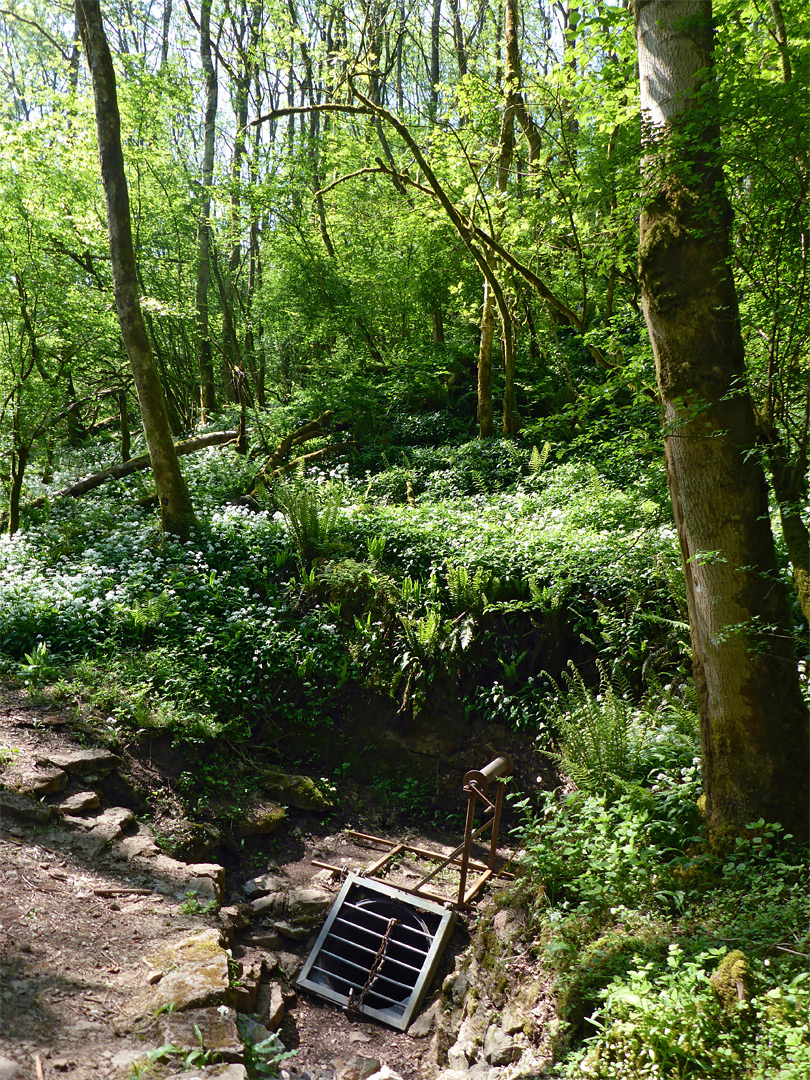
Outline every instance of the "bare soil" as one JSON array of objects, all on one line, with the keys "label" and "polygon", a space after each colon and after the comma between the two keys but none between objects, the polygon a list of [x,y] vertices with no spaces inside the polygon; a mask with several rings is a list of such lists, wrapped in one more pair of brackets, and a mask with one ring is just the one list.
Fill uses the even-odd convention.
[{"label": "bare soil", "polygon": [[[88,854],[77,841],[77,830],[58,819],[41,825],[6,813],[0,817],[0,1060],[1,1077],[12,1077],[15,1062],[21,1078],[80,1080],[132,1076],[132,1060],[154,1046],[154,1028],[134,1029],[126,1021],[128,1000],[146,983],[145,957],[181,933],[217,924],[216,915],[190,913],[187,899],[177,883],[148,872],[114,841],[101,853]],[[333,1061],[355,1054],[377,1059],[407,1080],[418,1077],[428,1041],[361,1018],[353,1020],[331,1004],[300,993],[288,1007],[280,1035],[297,1056],[286,1065],[292,1074],[332,1077]],[[245,860],[229,860],[225,903],[241,900],[241,883],[275,864],[291,883],[309,883],[317,872],[313,859],[353,868],[367,865],[385,849],[358,842],[333,823],[325,836],[317,820],[304,816],[272,844],[272,860],[259,843],[248,847]],[[37,770],[36,760],[46,753],[80,749],[69,720],[55,709],[30,704],[24,695],[5,688],[0,697],[0,786],[13,773]],[[408,883],[419,868],[412,860],[402,859],[396,864],[392,883]],[[445,959],[444,972],[468,938],[461,919]],[[437,839],[454,845],[458,837],[410,835],[409,842],[437,849]],[[283,948],[304,960],[313,940],[285,942]],[[92,782],[89,776],[42,800],[55,802]],[[352,826],[363,829],[363,814],[358,812]],[[403,840],[401,833],[389,833],[390,839]],[[233,950],[240,955],[238,935]]]}]

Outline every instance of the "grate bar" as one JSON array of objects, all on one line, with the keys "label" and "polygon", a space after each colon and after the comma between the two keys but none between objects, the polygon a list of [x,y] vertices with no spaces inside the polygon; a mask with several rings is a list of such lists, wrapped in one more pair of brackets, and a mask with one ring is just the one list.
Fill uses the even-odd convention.
[{"label": "grate bar", "polygon": [[[359,964],[337,954],[331,952],[322,948],[322,954],[330,957],[341,962],[357,968],[365,974],[368,974],[368,968],[363,965]],[[375,975],[375,980],[379,978],[395,985],[400,988],[409,992],[413,990],[414,984],[408,984],[400,982],[390,976],[386,975],[380,970]]]},{"label": "grate bar", "polygon": [[[370,916],[387,923],[387,917],[369,908],[355,904],[346,900],[342,906],[342,910],[349,909],[357,912],[364,916]],[[397,927],[408,931],[422,938],[426,936],[424,932],[408,925],[400,922]]]},{"label": "grate bar", "polygon": [[[382,1000],[397,1008],[404,1009],[405,1003],[390,997],[378,991],[372,987],[369,990],[369,994]],[[341,981],[353,989],[363,991],[363,984],[352,982],[349,978],[342,976]],[[311,970],[316,971],[329,978],[333,977],[331,973],[319,965],[314,965]]]},{"label": "grate bar", "polygon": [[[340,916],[338,916],[335,921],[373,935],[379,938],[383,938],[383,934],[357,923],[351,921]],[[425,957],[430,949],[423,949],[410,945],[405,942],[400,940],[392,935],[391,940],[400,947],[416,954],[420,957]],[[399,926],[394,929],[399,929]]]},{"label": "grate bar", "polygon": [[[376,956],[377,950],[359,944],[337,934],[332,934],[331,940],[338,941],[354,949]],[[404,961],[397,960],[387,952],[384,954],[386,960],[406,968],[418,974],[422,969],[409,964]]]}]

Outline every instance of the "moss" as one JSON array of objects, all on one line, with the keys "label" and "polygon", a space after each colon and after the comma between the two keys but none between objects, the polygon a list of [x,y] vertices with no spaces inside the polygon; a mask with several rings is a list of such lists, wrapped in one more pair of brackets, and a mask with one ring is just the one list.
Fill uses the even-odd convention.
[{"label": "moss", "polygon": [[750,993],[749,987],[750,973],[750,967],[747,958],[741,950],[734,950],[723,957],[716,972],[712,975],[710,980],[712,988],[727,1013],[735,1012],[739,1003],[748,1000]]}]

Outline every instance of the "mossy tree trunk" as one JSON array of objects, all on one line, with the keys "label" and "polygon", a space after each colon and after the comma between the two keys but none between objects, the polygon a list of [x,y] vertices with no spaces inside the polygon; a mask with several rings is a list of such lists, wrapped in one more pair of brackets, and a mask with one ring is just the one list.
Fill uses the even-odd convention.
[{"label": "mossy tree trunk", "polygon": [[744,355],[736,293],[730,265],[730,209],[723,185],[712,69],[711,0],[635,0],[644,146],[644,207],[640,221],[640,269],[645,317],[652,342],[664,415],[667,472],[686,579],[694,663],[701,713],[702,758],[707,820],[713,832],[736,830],[753,820],[780,821],[798,835],[808,834],[808,717],[800,691],[787,597],[776,564],[764,474],[754,449],[756,435],[753,409],[745,384]]},{"label": "mossy tree trunk", "polygon": [[120,123],[114,69],[103,25],[99,0],[76,0],[76,17],[93,84],[100,167],[105,197],[116,308],[123,340],[131,365],[160,506],[164,531],[184,537],[196,523],[192,504],[173,443],[155,358],[146,330],[140,303],[132,238],[129,200],[120,136]]}]

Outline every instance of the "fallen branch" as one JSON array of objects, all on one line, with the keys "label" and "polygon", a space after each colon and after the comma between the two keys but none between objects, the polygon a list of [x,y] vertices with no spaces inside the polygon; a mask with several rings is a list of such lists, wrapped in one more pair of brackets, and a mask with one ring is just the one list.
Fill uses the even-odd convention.
[{"label": "fallen branch", "polygon": [[[110,480],[119,479],[150,466],[149,454],[145,454],[83,478],[74,484],[59,491],[38,498],[29,503],[29,508],[40,507],[53,500],[69,497],[78,497],[100,486]],[[176,443],[175,450],[178,455],[187,454],[209,446],[222,445],[235,441],[238,435],[237,431],[222,431],[209,433]]]},{"label": "fallen branch", "polygon": [[316,435],[322,433],[328,426],[331,420],[332,414],[331,410],[327,410],[316,419],[306,423],[283,438],[273,453],[254,477],[250,489],[247,493],[250,497],[255,493],[257,485],[262,482],[266,485],[271,476],[276,475],[278,469],[292,448],[305,442]]},{"label": "fallen branch", "polygon": [[321,459],[345,449],[353,448],[358,445],[356,440],[351,440],[340,443],[331,444],[318,450],[302,455],[283,465],[279,466],[273,470],[273,475],[278,476],[296,469],[300,465],[316,460]]}]

